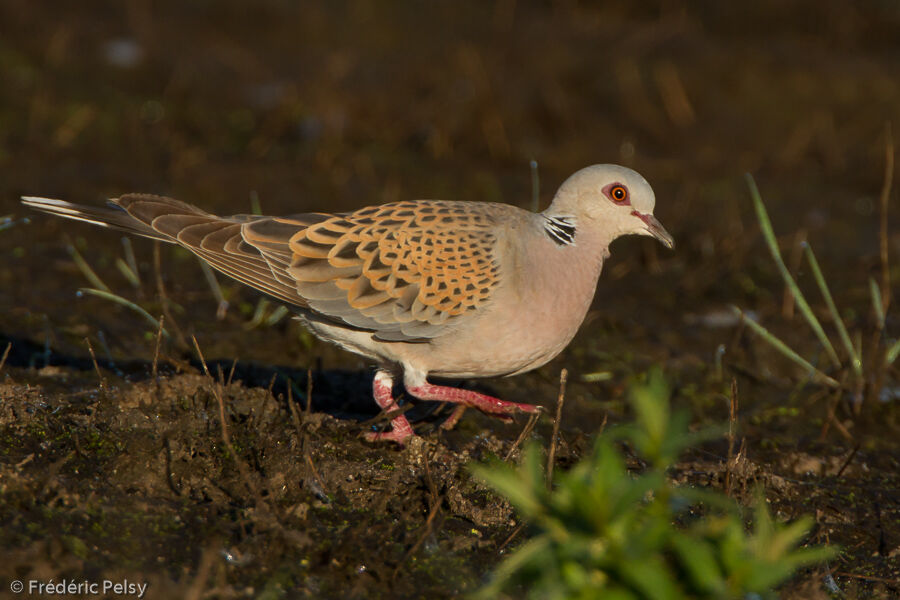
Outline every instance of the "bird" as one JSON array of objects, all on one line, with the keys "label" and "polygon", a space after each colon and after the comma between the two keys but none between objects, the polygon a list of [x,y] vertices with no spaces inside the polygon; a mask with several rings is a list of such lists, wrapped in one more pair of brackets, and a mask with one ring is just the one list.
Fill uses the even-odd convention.
[{"label": "bird", "polygon": [[146,194],[125,194],[100,207],[30,196],[21,197],[25,205],[47,213],[183,246],[216,270],[287,305],[315,336],[376,362],[372,397],[383,412],[392,414],[389,430],[365,432],[366,440],[407,444],[416,434],[399,407],[393,388],[400,378],[407,393],[416,399],[457,404],[443,427],[453,427],[468,406],[508,420],[512,414],[540,412],[541,406],[506,401],[475,391],[431,383],[429,377],[465,379],[516,375],[545,365],[569,344],[589,311],[610,243],[628,234],[650,236],[672,249],[675,241],[654,215],[655,195],[649,183],[636,171],[612,163],[583,167],[565,180],[544,212],[532,212],[504,203],[438,200],[403,200],[342,213],[313,212],[279,217],[242,214],[220,217],[173,198]]}]

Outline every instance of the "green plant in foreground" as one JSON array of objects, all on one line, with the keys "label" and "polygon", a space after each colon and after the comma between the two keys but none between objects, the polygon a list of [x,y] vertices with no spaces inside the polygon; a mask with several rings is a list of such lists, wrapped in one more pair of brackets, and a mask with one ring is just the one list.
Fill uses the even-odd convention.
[{"label": "green plant in foreground", "polygon": [[[684,412],[670,413],[669,392],[660,371],[653,371],[645,382],[631,387],[631,402],[636,414],[635,424],[612,429],[599,437],[592,454],[558,477],[553,491],[547,490],[539,448],[534,444],[527,446],[518,469],[505,464],[472,466],[473,473],[504,495],[536,530],[536,535],[522,545],[494,571],[491,582],[478,592],[478,598],[498,598],[507,590],[510,597],[518,597],[514,590],[521,586],[532,599],[624,599],[741,598],[753,592],[763,597],[772,596],[771,589],[791,576],[799,567],[823,560],[835,554],[833,547],[796,548],[812,524],[808,517],[786,525],[774,522],[761,495],[757,498],[751,532],[747,532],[738,507],[721,493],[675,486],[667,480],[666,472],[684,449],[710,434],[687,432],[688,418]],[[629,472],[616,442],[627,442],[650,466],[637,476]],[[701,503],[708,514],[699,518],[692,516]]]}]

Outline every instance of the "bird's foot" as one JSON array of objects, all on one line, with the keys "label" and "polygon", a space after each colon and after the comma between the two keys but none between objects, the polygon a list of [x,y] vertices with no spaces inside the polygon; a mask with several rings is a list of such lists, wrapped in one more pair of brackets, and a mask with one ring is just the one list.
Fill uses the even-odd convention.
[{"label": "bird's foot", "polygon": [[[371,442],[378,442],[383,441],[394,442],[404,447],[408,441],[416,435],[413,431],[406,418],[401,416],[391,421],[392,427],[390,431],[376,432],[366,432],[363,436],[366,441]],[[397,423],[398,419],[402,419],[402,423]]]},{"label": "bird's foot", "polygon": [[[403,446],[411,438],[416,436],[409,422],[403,414],[399,414],[390,420],[391,430],[381,432],[365,432],[363,438],[370,442],[381,441],[391,441]],[[373,395],[376,402],[383,411],[388,413],[399,408],[392,394],[393,382],[391,374],[385,370],[378,370],[373,382]]]}]

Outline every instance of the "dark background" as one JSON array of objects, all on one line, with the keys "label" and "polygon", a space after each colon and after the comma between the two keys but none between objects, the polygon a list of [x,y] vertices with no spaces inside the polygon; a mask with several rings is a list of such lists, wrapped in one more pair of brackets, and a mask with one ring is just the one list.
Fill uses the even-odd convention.
[{"label": "dark background", "polygon": [[[571,382],[564,430],[573,460],[602,420],[627,418],[622,395],[629,376],[659,362],[676,387],[676,402],[693,408],[698,421],[727,419],[726,383],[737,374],[748,450],[783,518],[812,513],[819,519],[818,542],[835,532],[848,553],[835,569],[876,579],[841,578],[844,589],[893,594],[898,574],[886,558],[900,546],[897,524],[897,413],[891,373],[884,402],[844,421],[849,437],[821,430],[830,406],[818,390],[794,387],[797,371],[744,331],[726,313],[729,303],[748,309],[806,356],[819,356],[815,338],[783,309],[783,286],[761,239],[743,173],[755,175],[787,255],[802,236],[812,244],[851,329],[871,326],[868,277],[878,277],[878,200],[884,178],[886,126],[900,127],[900,7],[890,1],[751,2],[374,2],[202,1],[40,2],[0,0],[0,217],[10,216],[0,240],[0,342],[13,341],[3,372],[5,401],[64,406],[74,397],[111,407],[143,389],[155,350],[156,329],[130,310],[100,298],[75,296],[88,283],[65,248],[71,243],[113,291],[160,315],[151,242],[133,242],[143,284],[133,289],[114,264],[125,254],[118,234],[26,212],[17,197],[34,194],[88,203],[134,191],[168,194],[219,214],[249,212],[255,197],[266,214],[348,210],[398,199],[439,198],[531,204],[530,160],[539,162],[542,208],[568,174],[591,163],[616,162],[641,171],[657,192],[656,214],[678,241],[672,253],[643,238],[615,242],[586,325],[565,354],[534,374],[485,384],[508,399],[553,405],[559,368],[568,366]],[[254,504],[232,498],[202,516],[208,526],[155,541],[151,524],[136,529],[163,559],[149,558],[145,545],[107,545],[69,513],[47,515],[47,481],[34,479],[78,444],[24,429],[22,413],[7,409],[1,458],[13,487],[3,509],[11,565],[42,564],[57,577],[85,571],[138,573],[182,593],[193,580],[223,590],[275,584],[268,567],[219,566],[203,548],[279,545],[234,520],[232,507]],[[161,248],[161,274],[184,340],[194,333],[207,359],[261,364],[266,376],[238,372],[252,393],[265,396],[269,366],[332,374],[324,384],[323,406],[355,397],[360,407],[329,412],[369,416],[367,362],[309,338],[293,321],[249,329],[258,296],[219,276],[231,308],[219,321],[216,300],[197,262],[177,247]],[[362,584],[335,548],[291,559],[319,561],[320,589],[293,571],[276,583],[293,594],[353,586],[360,598],[382,594],[452,596],[475,585],[511,528],[494,522],[476,560],[452,544],[454,518],[463,533],[473,517],[460,508],[437,536],[440,572],[387,577],[416,538],[413,534]],[[82,498],[66,506],[89,513],[100,495],[121,518],[150,502],[163,522],[197,509],[169,505],[165,484],[144,489],[105,462],[85,461],[75,475],[64,462],[57,487]],[[330,425],[353,451],[318,469],[334,487],[353,461],[402,461],[396,448],[359,445],[352,420]],[[127,428],[97,407],[94,420],[42,421],[44,427],[94,429],[114,438],[115,457],[130,452]],[[467,414],[460,432],[441,442],[457,453],[495,422]],[[91,550],[73,567],[56,541],[62,523]],[[98,394],[85,338],[89,339],[119,396]],[[173,365],[197,357],[175,340],[163,346]],[[793,260],[801,284],[825,314],[809,274]],[[493,429],[500,446],[515,440],[520,424]],[[891,258],[898,249],[894,192],[889,213]],[[714,362],[717,346],[725,345],[725,378],[718,380]],[[427,504],[417,479],[399,494]],[[778,488],[773,478],[803,480],[810,471],[813,482]],[[304,502],[311,492],[303,486],[285,503]],[[853,466],[833,477],[854,446]],[[105,472],[95,488],[78,478]],[[373,507],[337,501],[343,511]],[[345,547],[367,542],[337,537]],[[889,316],[889,337],[899,325]]]}]

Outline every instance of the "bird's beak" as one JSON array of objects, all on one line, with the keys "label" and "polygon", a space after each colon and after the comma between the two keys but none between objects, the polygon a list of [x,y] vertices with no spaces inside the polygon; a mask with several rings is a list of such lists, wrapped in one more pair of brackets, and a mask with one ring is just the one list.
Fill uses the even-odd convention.
[{"label": "bird's beak", "polygon": [[642,220],[646,226],[646,234],[655,238],[669,249],[674,248],[674,239],[653,214],[643,214],[633,210],[633,214]]}]

